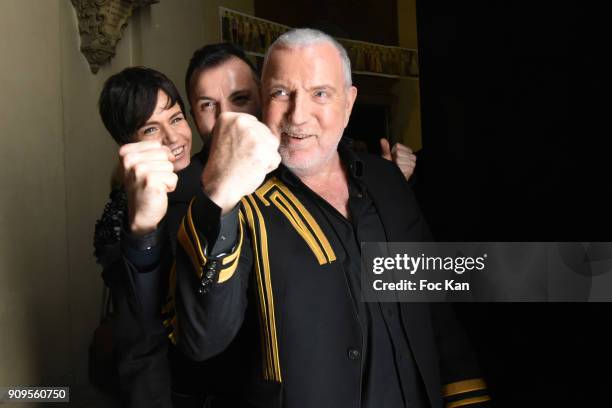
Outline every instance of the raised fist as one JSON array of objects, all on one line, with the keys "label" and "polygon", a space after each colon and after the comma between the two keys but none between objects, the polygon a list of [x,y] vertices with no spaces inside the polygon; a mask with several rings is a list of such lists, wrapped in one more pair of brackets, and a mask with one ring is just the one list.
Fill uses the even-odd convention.
[{"label": "raised fist", "polygon": [[277,168],[282,160],[278,152],[279,140],[267,127],[253,116],[245,113],[225,112],[218,117],[213,133],[210,152],[208,161],[203,171],[201,179],[204,192],[221,208],[223,213],[229,212],[239,202],[242,197],[255,191],[264,180],[267,174]]},{"label": "raised fist", "polygon": [[384,138],[380,139],[382,157],[390,161],[393,161],[399,168],[407,181],[410,178],[414,171],[416,164],[416,156],[410,148],[400,143],[396,143],[391,149],[387,139]]},{"label": "raised fist", "polygon": [[166,213],[168,205],[167,193],[174,191],[178,178],[173,169],[174,156],[168,147],[164,146],[158,141],[144,141],[123,145],[119,150],[120,172],[122,176],[128,199],[128,208],[129,226],[132,233],[142,235],[154,231]]}]

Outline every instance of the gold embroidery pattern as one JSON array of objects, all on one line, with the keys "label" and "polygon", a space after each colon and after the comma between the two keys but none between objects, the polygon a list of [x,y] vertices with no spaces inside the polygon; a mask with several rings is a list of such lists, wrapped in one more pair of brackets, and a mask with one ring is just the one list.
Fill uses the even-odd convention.
[{"label": "gold embroidery pattern", "polygon": [[318,224],[309,212],[291,191],[279,180],[275,177],[272,177],[254,193],[265,206],[275,205],[278,210],[287,218],[296,231],[304,240],[312,251],[320,265],[332,262],[336,260],[335,254],[328,240]]}]

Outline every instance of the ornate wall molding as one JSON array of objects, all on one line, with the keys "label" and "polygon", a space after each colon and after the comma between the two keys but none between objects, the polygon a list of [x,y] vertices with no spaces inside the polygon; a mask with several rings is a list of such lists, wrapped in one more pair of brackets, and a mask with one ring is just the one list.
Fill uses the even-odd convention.
[{"label": "ornate wall molding", "polygon": [[97,73],[100,67],[109,62],[115,54],[115,49],[129,18],[135,9],[159,2],[159,0],[70,0],[77,13],[81,43],[80,49],[88,61],[92,73]]}]

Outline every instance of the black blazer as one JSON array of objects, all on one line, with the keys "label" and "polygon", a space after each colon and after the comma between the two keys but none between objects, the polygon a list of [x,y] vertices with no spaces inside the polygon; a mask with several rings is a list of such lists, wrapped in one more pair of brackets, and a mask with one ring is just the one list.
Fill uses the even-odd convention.
[{"label": "black blazer", "polygon": [[[196,360],[226,361],[210,385],[217,397],[210,406],[306,407],[360,407],[363,364],[346,351],[364,346],[362,332],[340,262],[336,258],[342,254],[324,221],[316,219],[314,204],[297,199],[295,192],[302,187],[286,176],[287,169],[282,166],[273,172],[256,192],[242,200],[240,216],[242,223],[232,252],[214,258],[207,254],[207,243],[216,240],[202,232],[217,229],[210,225],[218,222],[219,209],[202,193],[198,191],[179,228],[175,272],[172,277],[172,306],[177,313],[169,320],[173,339],[184,353]],[[466,339],[447,307],[424,304],[401,304],[402,318],[409,342],[432,407],[442,407],[445,398],[450,403],[462,401],[464,406],[484,406],[489,398]],[[378,210],[388,241],[427,241],[431,238],[412,192],[395,165],[380,158],[343,152],[345,164],[359,167],[351,170],[359,172]]]}]

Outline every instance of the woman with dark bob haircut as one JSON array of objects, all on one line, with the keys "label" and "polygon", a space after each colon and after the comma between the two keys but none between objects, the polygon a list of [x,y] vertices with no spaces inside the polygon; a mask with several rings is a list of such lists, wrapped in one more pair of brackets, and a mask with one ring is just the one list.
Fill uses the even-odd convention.
[{"label": "woman with dark bob haircut", "polygon": [[[101,218],[96,225],[94,237],[95,256],[103,268],[102,276],[111,293],[113,310],[108,326],[112,334],[112,361],[117,377],[113,382],[119,386],[123,406],[171,407],[185,405],[176,389],[180,384],[171,384],[175,392],[171,392],[170,359],[174,367],[176,359],[168,356],[178,353],[169,343],[163,322],[168,316],[163,316],[161,308],[168,290],[167,284],[179,222],[198,187],[204,152],[190,158],[193,134],[185,118],[184,104],[174,84],[163,74],[150,68],[130,67],[112,76],[106,82],[99,98],[99,112],[105,127],[119,146],[119,162],[115,183]],[[155,225],[143,225],[139,218],[149,219],[151,214],[156,214],[158,221]],[[189,372],[188,362],[181,360],[180,370]],[[144,293],[151,298],[144,301],[134,293]]]},{"label": "woman with dark bob haircut", "polygon": [[[148,140],[158,140],[163,144],[170,147],[175,145],[179,142],[184,142],[184,147],[191,148],[191,131],[185,119],[185,109],[183,101],[175,85],[163,74],[150,68],[140,67],[130,67],[112,76],[106,81],[99,99],[99,110],[101,118],[106,128],[115,141],[120,145]],[[169,128],[144,126],[150,122],[155,122],[164,119],[170,119],[173,126]],[[189,163],[189,153],[180,155],[188,159],[181,164]],[[180,166],[175,166],[175,171],[179,171],[187,165]]]}]

